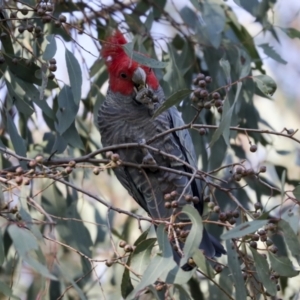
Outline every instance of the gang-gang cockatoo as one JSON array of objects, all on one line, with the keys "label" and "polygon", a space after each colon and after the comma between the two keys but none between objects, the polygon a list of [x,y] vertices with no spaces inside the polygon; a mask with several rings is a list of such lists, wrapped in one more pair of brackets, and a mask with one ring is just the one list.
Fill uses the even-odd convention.
[{"label": "gang-gang cockatoo", "polygon": [[[141,65],[127,56],[122,46],[128,42],[120,31],[115,31],[113,35],[109,37],[103,45],[101,54],[106,64],[109,75],[109,87],[106,98],[98,113],[98,121],[103,147],[127,143],[137,143],[144,144],[147,140],[172,128],[185,125],[178,111],[174,106],[170,108],[153,119],[153,113],[165,100],[164,93],[152,69],[146,66]],[[150,168],[145,168],[143,173],[138,168],[121,166],[113,169],[117,178],[139,205],[154,219],[168,220],[171,215],[177,214],[177,221],[184,222],[189,221],[186,215],[177,213],[188,203],[195,206],[201,216],[203,211],[203,191],[200,179],[195,179],[189,184],[190,177],[182,175],[179,171],[192,173],[192,170],[181,161],[187,162],[193,167],[197,167],[197,160],[190,135],[187,130],[179,130],[162,136],[152,142],[151,146],[180,159],[181,162],[159,153],[142,147],[132,148],[121,148],[113,151],[119,155],[121,161],[137,164],[150,164]],[[209,257],[219,256],[226,253],[219,241],[204,229],[202,240],[198,248],[203,250],[205,255]],[[154,167],[155,165],[170,168],[179,172],[175,173]],[[166,201],[171,195],[172,206],[166,205]],[[178,198],[182,193],[185,187],[185,197]],[[179,253],[173,256],[178,263]]]}]

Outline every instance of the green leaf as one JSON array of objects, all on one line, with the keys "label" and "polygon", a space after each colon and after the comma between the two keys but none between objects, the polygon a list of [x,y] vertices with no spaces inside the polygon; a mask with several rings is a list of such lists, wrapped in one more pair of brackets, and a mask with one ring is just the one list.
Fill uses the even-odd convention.
[{"label": "green leaf", "polygon": [[147,237],[150,229],[152,227],[150,226],[149,228],[142,233],[134,243],[135,246],[137,246],[137,245],[145,240],[146,240]]},{"label": "green leaf", "polygon": [[133,252],[131,256],[130,265],[131,268],[138,274],[142,275],[149,264],[150,260],[151,252],[153,247],[156,242],[157,238],[151,238],[143,241],[138,244]]},{"label": "green leaf", "polygon": [[[128,268],[124,268],[124,270],[121,283],[121,294],[123,298],[126,298],[134,289],[133,285],[132,285],[130,276],[130,272]],[[129,263],[128,261],[127,264]]]},{"label": "green leaf", "polygon": [[219,1],[213,0],[205,0],[203,4],[202,17],[205,24],[205,25],[204,29],[209,41],[210,41],[214,48],[218,49],[221,43],[222,35],[225,25],[225,15],[223,7],[220,5]]},{"label": "green leaf", "polygon": [[68,144],[74,148],[78,148],[82,150],[85,148],[80,136],[77,131],[75,124],[75,122],[73,122],[69,127],[62,135],[62,136]]},{"label": "green leaf", "polygon": [[229,140],[230,136],[230,127],[232,119],[232,115],[237,101],[238,100],[242,85],[242,81],[237,83],[237,88],[235,98],[233,103],[231,107],[229,105],[229,101],[228,96],[225,100],[224,108],[221,121],[220,124],[217,129],[214,133],[211,139],[210,147],[212,147],[215,142],[219,139],[221,135],[223,136],[226,143],[229,148],[230,144]]},{"label": "green leaf", "polygon": [[231,69],[230,64],[227,59],[222,58],[219,62],[220,65],[224,72],[226,79],[227,84],[231,84],[232,80],[231,82]]},{"label": "green leaf", "polygon": [[291,225],[287,222],[283,220],[281,220],[278,222],[278,226],[283,232],[283,237],[293,256],[294,256],[297,258],[299,258],[300,253],[299,248],[300,250],[300,244],[297,236],[290,226]]},{"label": "green leaf", "polygon": [[178,91],[173,94],[167,99],[163,102],[161,106],[157,109],[152,117],[154,119],[164,111],[182,101],[184,97],[188,96],[192,91],[193,90],[188,89],[184,89]]},{"label": "green leaf", "polygon": [[8,231],[13,242],[15,248],[22,257],[26,257],[26,255],[29,251],[38,249],[38,245],[37,240],[32,233],[28,230],[24,228],[19,227],[14,224],[12,224],[8,226]]},{"label": "green leaf", "polygon": [[225,240],[235,238],[239,238],[256,231],[265,225],[270,221],[268,220],[256,220],[249,222],[245,222],[237,226],[225,233],[221,235],[221,238]]},{"label": "green leaf", "polygon": [[293,191],[293,193],[298,202],[300,202],[300,185],[298,185],[298,187],[297,185]]},{"label": "green leaf", "polygon": [[277,86],[275,82],[272,78],[267,75],[256,75],[258,76],[253,76],[253,80],[254,80],[257,86],[264,94],[268,96],[272,96],[275,92],[277,88]]},{"label": "green leaf", "polygon": [[53,280],[57,280],[57,278],[49,272],[49,271],[46,266],[42,264],[36,260],[31,257],[27,255],[26,256],[22,256],[23,260],[25,261],[34,269],[40,274],[46,278],[52,279]]},{"label": "green leaf", "polygon": [[58,103],[59,107],[56,114],[57,120],[58,121],[57,128],[58,133],[61,135],[69,128],[74,121],[76,117],[79,107],[78,102],[77,104],[72,93],[72,88],[68,87],[70,86],[65,85],[60,92],[58,96]]},{"label": "green leaf", "polygon": [[286,63],[288,62],[281,58],[281,57],[269,44],[265,43],[263,44],[257,45],[262,48],[265,54],[269,57],[282,64],[288,64]]},{"label": "green leaf", "polygon": [[214,278],[215,276],[214,271],[212,267],[200,249],[198,249],[194,252],[193,256],[193,259],[196,264],[202,272],[208,276],[210,278]]},{"label": "green leaf", "polygon": [[293,39],[296,38],[300,38],[300,31],[294,28],[285,28],[279,27],[282,31],[286,33],[289,37]]},{"label": "green leaf", "polygon": [[276,286],[276,285],[270,278],[270,273],[269,266],[267,260],[254,249],[250,247],[250,249],[252,253],[255,264],[256,269],[258,276],[262,282],[267,291],[270,295],[275,296],[277,291]]},{"label": "green leaf", "polygon": [[184,245],[183,251],[184,255],[181,259],[180,264],[181,267],[186,264],[189,258],[193,256],[195,252],[199,247],[200,243],[202,239],[203,231],[203,226],[201,217],[199,213],[193,206],[189,205],[185,205],[182,210],[182,214],[183,213],[188,216],[192,223],[192,227]]},{"label": "green leaf", "polygon": [[2,294],[8,297],[13,299],[17,299],[20,300],[20,298],[16,296],[15,297],[12,293],[11,287],[4,283],[5,282],[0,281],[0,295]]},{"label": "green leaf", "polygon": [[132,60],[137,62],[141,64],[142,65],[147,66],[153,68],[164,68],[166,67],[168,63],[158,61],[140,53],[134,51],[133,48],[133,42],[132,44],[131,42],[124,45],[123,48],[126,53]]},{"label": "green leaf", "polygon": [[162,252],[162,256],[155,256],[151,261],[144,273],[142,278],[133,291],[128,295],[126,299],[134,299],[137,292],[154,283],[160,277],[163,272],[167,272],[174,268],[176,265],[173,259],[172,250],[168,237],[166,233],[164,224],[160,224],[157,229],[157,238],[160,249]]},{"label": "green leaf", "polygon": [[0,230],[0,242],[1,240],[0,245],[0,266],[2,265],[5,259],[5,253],[4,248],[3,237],[1,229]]},{"label": "green leaf", "polygon": [[21,136],[19,134],[15,124],[10,114],[7,111],[6,115],[7,125],[7,130],[9,134],[11,141],[14,147],[15,152],[19,155],[25,157],[26,157],[26,149],[25,142]]},{"label": "green leaf", "polygon": [[47,61],[54,57],[55,53],[56,55],[57,48],[55,36],[54,34],[49,34],[51,35],[47,35],[46,39],[48,42],[42,57],[43,57],[43,59]]},{"label": "green leaf", "polygon": [[81,95],[82,77],[82,72],[79,64],[76,58],[73,53],[66,49],[65,54],[65,56],[67,67],[70,83],[71,88],[75,104],[77,104],[78,105],[81,99]]},{"label": "green leaf", "polygon": [[179,294],[179,300],[192,300],[191,296],[189,294],[185,288],[181,285],[175,284],[175,288],[176,288]]},{"label": "green leaf", "polygon": [[232,279],[235,287],[235,299],[239,299],[243,300],[243,299],[247,300],[247,292],[241,270],[241,265],[239,261],[238,254],[234,247],[232,242],[228,239],[226,242],[227,256],[228,266],[231,272]]},{"label": "green leaf", "polygon": [[271,265],[273,270],[277,272],[279,275],[287,277],[294,277],[298,275],[299,273],[299,271],[294,270],[292,263],[288,257],[280,257],[268,251],[268,254]]}]

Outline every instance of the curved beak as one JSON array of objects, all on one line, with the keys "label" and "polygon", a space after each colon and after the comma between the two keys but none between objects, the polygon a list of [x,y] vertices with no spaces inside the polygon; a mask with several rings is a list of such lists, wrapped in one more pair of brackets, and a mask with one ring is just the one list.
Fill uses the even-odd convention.
[{"label": "curved beak", "polygon": [[134,84],[138,91],[145,87],[147,87],[146,82],[146,74],[144,70],[142,68],[138,67],[134,72],[132,78],[132,80]]}]

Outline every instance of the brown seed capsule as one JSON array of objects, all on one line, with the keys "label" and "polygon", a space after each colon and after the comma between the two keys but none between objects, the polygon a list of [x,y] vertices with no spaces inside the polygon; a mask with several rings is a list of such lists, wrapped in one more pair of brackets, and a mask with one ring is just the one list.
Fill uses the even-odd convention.
[{"label": "brown seed capsule", "polygon": [[253,241],[250,242],[250,247],[253,247],[251,248],[257,249],[257,242]]},{"label": "brown seed capsule", "polygon": [[173,191],[169,194],[171,194],[172,199],[176,199],[178,196],[178,192],[177,191]]},{"label": "brown seed capsule", "polygon": [[263,209],[262,208],[262,204],[258,202],[257,201],[254,205],[256,211],[259,210]]},{"label": "brown seed capsule", "polygon": [[211,103],[209,102],[207,102],[204,104],[204,108],[207,109],[211,109]]},{"label": "brown seed capsule", "polygon": [[210,196],[206,196],[203,201],[207,203],[208,202],[210,202]]},{"label": "brown seed capsule", "polygon": [[49,70],[52,72],[55,72],[57,70],[57,66],[52,64],[49,66]]},{"label": "brown seed capsule", "polygon": [[93,174],[95,175],[99,175],[100,171],[98,167],[95,167],[93,170]]},{"label": "brown seed capsule", "polygon": [[39,155],[35,158],[36,162],[41,163],[42,163],[44,159],[43,160],[43,156]]},{"label": "brown seed capsule", "polygon": [[237,167],[235,170],[236,174],[243,174],[243,170],[245,170],[241,167]]},{"label": "brown seed capsule", "polygon": [[233,218],[231,218],[227,221],[232,225],[234,225],[236,223],[236,219],[232,217]]},{"label": "brown seed capsule", "polygon": [[257,234],[253,234],[251,238],[253,241],[259,241],[260,236]]},{"label": "brown seed capsule", "polygon": [[25,31],[25,27],[21,25],[21,26],[18,27],[19,34],[20,32],[21,34]]},{"label": "brown seed capsule", "polygon": [[0,56],[0,64],[6,63],[5,62],[5,60],[3,56]]},{"label": "brown seed capsule", "polygon": [[266,166],[260,166],[259,172],[261,173],[265,173],[267,169]]},{"label": "brown seed capsule", "polygon": [[167,201],[173,200],[172,199],[171,194],[168,193],[164,195],[164,200]]},{"label": "brown seed capsule", "polygon": [[258,232],[259,235],[266,235],[266,231],[262,229],[261,228]]},{"label": "brown seed capsule", "polygon": [[255,145],[251,145],[250,148],[251,153],[252,152],[256,152],[257,150],[257,146]]},{"label": "brown seed capsule", "polygon": [[223,106],[223,101],[219,99],[220,100],[216,100],[214,103],[215,107],[218,107],[216,108],[221,107]]},{"label": "brown seed capsule", "polygon": [[223,111],[223,106],[221,106],[217,108],[217,111],[220,113],[224,112]]},{"label": "brown seed capsule", "polygon": [[73,169],[72,167],[68,166],[65,168],[65,172],[68,174],[72,173]]},{"label": "brown seed capsule", "polygon": [[196,266],[195,261],[194,262],[193,258],[189,258],[188,260],[188,264],[193,267]]},{"label": "brown seed capsule", "polygon": [[52,80],[55,79],[55,75],[54,74],[50,72],[48,76],[48,79]]},{"label": "brown seed capsule", "polygon": [[111,158],[111,157],[113,153],[112,151],[109,151],[105,153],[106,158]]},{"label": "brown seed capsule", "polygon": [[51,3],[47,3],[46,7],[46,11],[50,12],[53,11],[53,5]]},{"label": "brown seed capsule", "polygon": [[226,213],[222,212],[219,214],[219,220],[223,222],[225,222],[227,220],[227,216]]},{"label": "brown seed capsule", "polygon": [[17,173],[15,174],[21,175],[23,172],[23,168],[22,167],[18,167],[19,168],[16,168],[15,172]]},{"label": "brown seed capsule", "polygon": [[35,160],[30,160],[32,161],[29,161],[28,165],[30,168],[34,168],[37,164],[37,161]]},{"label": "brown seed capsule", "polygon": [[216,100],[220,99],[220,94],[218,92],[214,92],[212,95],[212,97],[215,101]]},{"label": "brown seed capsule", "polygon": [[28,32],[33,32],[34,26],[32,24],[28,24],[26,28]]},{"label": "brown seed capsule", "polygon": [[184,197],[186,201],[187,202],[191,202],[193,200],[193,196],[191,195],[187,195],[189,194],[185,195],[184,196]]},{"label": "brown seed capsule", "polygon": [[30,179],[28,178],[24,178],[23,183],[25,185],[29,185],[30,183]]},{"label": "brown seed capsule", "polygon": [[13,58],[12,61],[13,64],[17,65],[18,63],[18,59],[17,58]]},{"label": "brown seed capsule", "polygon": [[167,209],[170,209],[172,207],[171,202],[168,201],[164,203],[164,207]]},{"label": "brown seed capsule", "polygon": [[173,208],[177,208],[178,206],[178,201],[175,200],[171,202],[171,207]]},{"label": "brown seed capsule", "polygon": [[204,128],[200,128],[199,130],[199,134],[202,135],[202,136],[206,134],[206,130]]},{"label": "brown seed capsule", "polygon": [[56,28],[57,28],[61,27],[61,22],[56,20],[54,24]]},{"label": "brown seed capsule", "polygon": [[57,63],[55,58],[51,58],[49,61],[50,64],[55,65]]},{"label": "brown seed capsule", "polygon": [[47,23],[51,22],[52,19],[50,15],[44,15],[42,18],[42,22],[45,23]]},{"label": "brown seed capsule", "polygon": [[105,264],[107,267],[111,267],[114,263],[115,262],[111,260],[107,260],[105,263]]},{"label": "brown seed capsule", "polygon": [[208,91],[204,89],[201,89],[200,93],[200,97],[203,98],[207,98],[208,94]]},{"label": "brown seed capsule", "polygon": [[198,204],[200,200],[199,199],[197,196],[194,196],[192,199],[192,200],[194,204]]},{"label": "brown seed capsule", "polygon": [[120,159],[119,154],[115,153],[114,152],[111,156],[111,160],[115,162],[116,162]]},{"label": "brown seed capsule", "polygon": [[220,213],[221,210],[219,206],[215,206],[213,209],[214,212],[216,213]]},{"label": "brown seed capsule", "polygon": [[215,207],[215,203],[214,202],[210,202],[207,204],[208,208],[213,209]]},{"label": "brown seed capsule", "polygon": [[45,10],[43,8],[39,8],[37,11],[37,13],[39,16],[43,16],[45,14]]},{"label": "brown seed capsule", "polygon": [[132,252],[133,250],[132,246],[128,244],[126,246],[125,244],[124,251],[127,252]]},{"label": "brown seed capsule", "polygon": [[253,216],[255,219],[259,217],[260,217],[261,213],[260,215],[260,212],[255,212],[254,211]]},{"label": "brown seed capsule", "polygon": [[202,88],[205,88],[206,86],[206,81],[205,80],[201,80],[198,82],[198,86]]},{"label": "brown seed capsule", "polygon": [[197,75],[198,82],[200,80],[204,80],[205,79],[205,75],[201,73]]},{"label": "brown seed capsule", "polygon": [[21,185],[23,181],[23,177],[21,176],[17,176],[15,179],[15,181],[17,185]]},{"label": "brown seed capsule", "polygon": [[66,17],[64,15],[60,15],[59,17],[59,21],[62,23],[66,22]]},{"label": "brown seed capsule", "polygon": [[278,250],[277,246],[273,245],[270,247],[269,246],[269,251],[275,254],[279,251]]},{"label": "brown seed capsule", "polygon": [[206,83],[211,83],[212,82],[212,78],[210,76],[206,76],[205,79]]},{"label": "brown seed capsule", "polygon": [[36,34],[37,34],[41,33],[42,29],[40,26],[36,26],[34,30]]},{"label": "brown seed capsule", "polygon": [[232,213],[232,215],[234,218],[238,218],[240,215],[240,214],[238,210],[234,210]]},{"label": "brown seed capsule", "polygon": [[10,17],[10,19],[13,19],[17,18],[17,13],[15,12],[11,12]]},{"label": "brown seed capsule", "polygon": [[119,243],[119,247],[122,248],[123,248],[128,244],[124,241],[122,239]]},{"label": "brown seed capsule", "polygon": [[218,264],[217,263],[214,267],[214,270],[218,273],[222,272],[223,268],[222,265]]}]

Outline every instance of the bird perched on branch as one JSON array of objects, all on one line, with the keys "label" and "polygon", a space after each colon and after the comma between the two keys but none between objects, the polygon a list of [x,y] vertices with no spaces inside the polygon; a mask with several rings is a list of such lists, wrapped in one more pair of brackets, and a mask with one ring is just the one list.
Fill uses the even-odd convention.
[{"label": "bird perched on branch", "polygon": [[[200,179],[194,179],[190,176],[182,175],[188,173],[192,175],[197,165],[197,160],[190,135],[187,130],[173,131],[154,139],[151,143],[151,148],[145,146],[148,140],[173,128],[183,126],[184,123],[176,107],[169,108],[153,119],[153,113],[165,100],[164,93],[152,69],[132,60],[126,53],[123,47],[127,42],[121,31],[115,31],[113,35],[109,37],[103,45],[101,53],[107,67],[109,75],[109,87],[106,98],[98,113],[98,121],[103,147],[127,143],[138,143],[141,147],[131,148],[120,148],[115,151],[119,156],[121,161],[137,164],[145,164],[150,166],[142,171],[138,168],[121,165],[114,169],[117,178],[135,200],[153,219],[166,220],[176,215],[177,221],[182,222],[190,221],[186,215],[179,213],[183,206],[187,204],[194,205],[201,216],[203,212],[203,187]],[[205,255],[209,257],[220,256],[226,252],[218,240],[212,236],[204,229],[202,241],[198,248],[203,250]],[[184,236],[179,233],[179,242],[184,241]]]}]

